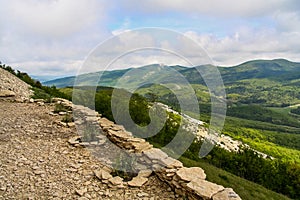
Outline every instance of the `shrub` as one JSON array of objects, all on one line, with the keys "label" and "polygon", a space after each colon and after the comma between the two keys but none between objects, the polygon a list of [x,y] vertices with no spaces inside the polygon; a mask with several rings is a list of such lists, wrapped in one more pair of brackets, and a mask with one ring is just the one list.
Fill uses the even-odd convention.
[{"label": "shrub", "polygon": [[71,116],[73,115],[68,114],[66,115],[65,115],[61,121],[65,123],[69,123],[74,121],[73,117]]},{"label": "shrub", "polygon": [[54,113],[65,112],[67,112],[69,110],[61,104],[56,104],[54,109]]}]

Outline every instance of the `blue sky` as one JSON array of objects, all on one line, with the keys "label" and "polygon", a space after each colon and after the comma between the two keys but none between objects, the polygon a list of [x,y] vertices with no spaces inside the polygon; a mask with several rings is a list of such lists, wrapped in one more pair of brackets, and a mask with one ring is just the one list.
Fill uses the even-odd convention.
[{"label": "blue sky", "polygon": [[[146,27],[159,27],[174,30],[192,39],[205,50],[215,64],[226,66],[235,65],[253,59],[263,59],[284,58],[294,61],[300,61],[300,9],[299,2],[295,0],[245,0],[241,1],[229,0],[212,0],[208,1],[200,0],[142,0],[113,0],[109,1],[99,0],[46,0],[42,1],[38,0],[0,0],[0,60],[5,63],[34,75],[55,77],[75,74],[91,51],[96,46],[107,39],[126,31]],[[151,64],[151,58],[145,62]],[[136,61],[135,65],[144,64]],[[130,63],[135,63],[134,59]]]}]

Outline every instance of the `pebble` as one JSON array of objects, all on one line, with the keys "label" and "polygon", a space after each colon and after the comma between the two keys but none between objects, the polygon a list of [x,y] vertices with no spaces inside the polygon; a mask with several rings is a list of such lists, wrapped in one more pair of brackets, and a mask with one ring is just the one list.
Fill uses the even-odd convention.
[{"label": "pebble", "polygon": [[[95,169],[105,168],[102,162],[93,156],[87,149],[73,147],[68,144],[68,139],[77,135],[75,128],[69,128],[61,127],[54,122],[60,120],[61,116],[57,115],[53,116],[48,114],[54,110],[54,106],[47,104],[40,106],[35,103],[20,103],[0,102],[0,110],[7,110],[0,113],[1,122],[0,129],[11,136],[6,140],[1,140],[0,151],[0,155],[10,155],[0,157],[1,168],[0,173],[0,199],[79,199],[83,200],[88,199],[114,199],[118,200],[139,197],[149,199],[156,199],[157,195],[162,199],[169,199],[174,193],[168,190],[168,185],[162,182],[155,176],[150,176],[148,182],[140,188],[132,188],[126,184],[122,184],[123,189],[113,186],[108,190],[108,183],[102,183],[93,173]],[[109,150],[103,152],[103,157],[107,157]],[[107,163],[112,163],[108,159]],[[22,198],[19,194],[23,194]]]}]

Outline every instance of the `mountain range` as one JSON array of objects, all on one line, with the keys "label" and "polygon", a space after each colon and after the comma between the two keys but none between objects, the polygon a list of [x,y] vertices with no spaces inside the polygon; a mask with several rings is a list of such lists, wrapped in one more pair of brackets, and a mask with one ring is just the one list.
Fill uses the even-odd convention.
[{"label": "mountain range", "polygon": [[[300,81],[300,63],[294,62],[289,61],[284,59],[275,59],[273,60],[254,60],[243,63],[235,66],[229,67],[218,67],[223,80],[225,84],[227,84],[238,81],[255,78],[267,78],[271,80],[282,82],[286,82],[297,79]],[[77,76],[82,80],[81,82],[82,84],[91,85],[95,85],[89,81],[94,79],[94,77],[98,77],[101,73],[102,74],[100,83],[99,81],[99,85],[106,86],[113,86],[116,80],[133,68],[128,69],[117,70],[111,71],[99,72],[84,74]],[[187,67],[176,65],[178,66],[170,66],[182,74],[187,78],[189,82],[193,82],[196,79],[202,78],[196,73],[196,67]],[[44,85],[62,87],[73,86],[76,76],[71,76],[43,82]],[[146,69],[151,70],[151,68],[155,68],[162,65],[156,64],[141,67],[141,69]],[[298,81],[295,82],[299,83]]]},{"label": "mountain range", "polygon": [[[300,89],[297,88],[300,84],[300,63],[290,61],[283,59],[275,59],[273,60],[254,60],[230,67],[218,67],[219,71],[224,83],[229,103],[253,103],[262,104],[266,106],[283,106],[296,104],[300,103]],[[132,68],[110,71],[90,73],[77,76],[72,76],[53,80],[42,83],[48,86],[54,85],[60,88],[73,86],[75,82],[85,86],[102,86],[115,87],[116,84],[121,85],[125,82],[133,87],[140,84],[142,79],[151,74],[147,79],[149,83],[142,86],[144,94],[150,91],[156,91],[158,87],[150,82],[159,83],[163,81],[174,82],[180,85],[178,76],[170,75],[171,69],[175,70],[181,74],[193,87],[196,91],[198,97],[202,96],[204,99],[208,99],[206,86],[204,80],[196,69],[209,68],[209,66],[186,67],[182,66],[163,66],[156,64],[145,66],[136,69]],[[155,71],[159,73],[150,74]],[[118,83],[121,79],[124,82]]]}]

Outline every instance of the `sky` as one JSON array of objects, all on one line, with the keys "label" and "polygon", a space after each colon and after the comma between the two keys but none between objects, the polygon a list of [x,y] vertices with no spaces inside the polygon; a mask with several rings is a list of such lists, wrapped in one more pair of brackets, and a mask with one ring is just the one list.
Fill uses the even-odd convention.
[{"label": "sky", "polygon": [[[59,77],[77,74],[85,60],[97,46],[105,41],[136,29],[147,27],[155,27],[175,31],[192,40],[204,50],[215,65],[228,66],[236,65],[252,59],[268,59],[283,58],[293,61],[300,61],[300,3],[295,0],[244,0],[240,1],[232,0],[163,0],[75,0],[0,0],[0,61],[17,69],[36,76]],[[167,64],[176,64],[176,59],[171,60],[165,59],[160,60],[164,55],[162,54],[156,58],[148,57],[131,56],[118,64],[119,68],[125,68],[155,62]],[[139,41],[144,42],[144,37]]]}]

